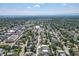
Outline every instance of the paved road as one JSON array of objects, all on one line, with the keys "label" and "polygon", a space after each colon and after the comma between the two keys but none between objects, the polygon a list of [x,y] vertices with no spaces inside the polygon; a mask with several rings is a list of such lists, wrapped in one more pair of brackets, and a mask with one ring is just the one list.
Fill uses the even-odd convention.
[{"label": "paved road", "polygon": [[63,48],[65,53],[68,55],[70,55],[70,54],[66,46],[62,44],[64,43],[61,42],[59,36],[58,38],[57,33],[53,32],[53,33],[57,39],[59,43],[60,41],[62,46],[63,45],[63,47],[61,48]]},{"label": "paved road", "polygon": [[40,36],[39,34],[38,36],[38,40],[36,52],[36,56],[38,56],[39,52],[38,53],[38,48],[40,44],[40,39],[41,41]]},{"label": "paved road", "polygon": [[24,56],[25,50],[24,51],[25,47],[27,47],[28,40],[27,39],[26,44],[23,44],[22,47],[20,54],[20,56]]},{"label": "paved road", "polygon": [[40,44],[41,40],[40,35],[40,31],[38,31],[38,36],[37,40],[38,40],[37,44],[36,55],[37,57],[39,53],[39,51],[38,51]]}]

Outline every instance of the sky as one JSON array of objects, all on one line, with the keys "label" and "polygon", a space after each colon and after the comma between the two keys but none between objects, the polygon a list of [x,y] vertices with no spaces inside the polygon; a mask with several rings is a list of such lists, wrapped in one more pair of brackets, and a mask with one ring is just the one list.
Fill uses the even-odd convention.
[{"label": "sky", "polygon": [[69,14],[79,14],[79,3],[0,3],[0,15],[56,15]]}]

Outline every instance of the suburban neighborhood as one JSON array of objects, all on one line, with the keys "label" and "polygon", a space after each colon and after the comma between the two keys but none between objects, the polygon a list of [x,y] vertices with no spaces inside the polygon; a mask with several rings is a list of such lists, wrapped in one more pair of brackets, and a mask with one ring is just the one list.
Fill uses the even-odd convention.
[{"label": "suburban neighborhood", "polygon": [[[21,18],[17,17],[19,18],[13,17],[15,18],[9,18],[12,19],[16,19],[16,22],[15,20],[5,20],[8,18],[1,18],[0,21],[0,56],[79,56],[79,25],[78,27],[79,21],[77,20],[62,20],[64,19],[59,20],[60,18],[59,19],[53,18],[49,17],[51,18],[46,18],[47,17],[44,18],[40,17],[28,18],[27,17]],[[25,19],[23,20],[17,20],[18,19]],[[47,19],[45,21],[45,18]]]}]

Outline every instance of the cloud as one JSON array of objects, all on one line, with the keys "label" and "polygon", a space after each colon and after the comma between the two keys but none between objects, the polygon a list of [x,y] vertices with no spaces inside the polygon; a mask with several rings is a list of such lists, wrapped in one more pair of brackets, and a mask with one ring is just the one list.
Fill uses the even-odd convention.
[{"label": "cloud", "polygon": [[67,9],[57,9],[45,10],[39,10],[41,9],[37,10],[33,10],[31,9],[32,10],[24,9],[0,9],[0,15],[55,15],[62,14],[66,14],[79,13],[79,8],[74,8],[76,9],[72,8],[67,8],[69,9],[65,8]]},{"label": "cloud", "polygon": [[40,7],[40,5],[35,5],[32,7]]},{"label": "cloud", "polygon": [[27,8],[31,8],[29,5]]},{"label": "cloud", "polygon": [[62,6],[66,6],[68,4],[64,3],[63,2]]}]

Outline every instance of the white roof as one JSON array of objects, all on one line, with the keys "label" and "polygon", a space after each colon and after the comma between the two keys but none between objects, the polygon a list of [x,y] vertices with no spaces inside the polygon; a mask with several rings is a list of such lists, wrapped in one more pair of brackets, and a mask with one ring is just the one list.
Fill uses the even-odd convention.
[{"label": "white roof", "polygon": [[39,26],[34,27],[37,28],[37,29],[41,27]]},{"label": "white roof", "polygon": [[44,52],[48,52],[48,50],[41,50]]},{"label": "white roof", "polygon": [[43,46],[49,46],[47,45],[40,45]]},{"label": "white roof", "polygon": [[18,35],[12,35],[6,39],[10,40],[13,39],[11,40],[16,40],[18,37]]},{"label": "white roof", "polygon": [[15,30],[10,30],[7,32],[15,32]]},{"label": "white roof", "polygon": [[38,48],[41,48],[41,46],[38,46]]}]

